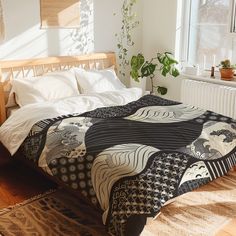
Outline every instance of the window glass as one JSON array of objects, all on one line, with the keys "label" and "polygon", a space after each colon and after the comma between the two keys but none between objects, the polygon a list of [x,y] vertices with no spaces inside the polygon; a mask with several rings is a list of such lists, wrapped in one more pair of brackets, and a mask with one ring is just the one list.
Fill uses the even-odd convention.
[{"label": "window glass", "polygon": [[232,9],[231,0],[192,0],[190,10],[189,38],[188,51],[188,62],[191,64],[199,64],[201,69],[209,69],[211,66],[219,64],[221,60],[228,58],[232,60],[233,49],[234,45],[234,40],[232,36],[229,32],[230,22]]}]

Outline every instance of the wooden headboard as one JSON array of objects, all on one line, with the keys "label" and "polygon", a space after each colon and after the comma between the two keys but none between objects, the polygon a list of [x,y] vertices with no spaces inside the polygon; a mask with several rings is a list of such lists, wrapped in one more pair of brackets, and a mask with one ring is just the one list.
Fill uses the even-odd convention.
[{"label": "wooden headboard", "polygon": [[93,54],[84,55],[78,56],[66,56],[52,57],[32,59],[21,60],[7,61],[0,61],[0,125],[6,120],[7,109],[5,105],[8,100],[9,95],[11,88],[11,80],[15,78],[22,78],[38,76],[42,75],[48,72],[56,71],[67,70],[73,67],[81,67],[87,69],[102,69],[107,68],[114,65],[116,70],[116,58],[114,53],[95,53]]}]

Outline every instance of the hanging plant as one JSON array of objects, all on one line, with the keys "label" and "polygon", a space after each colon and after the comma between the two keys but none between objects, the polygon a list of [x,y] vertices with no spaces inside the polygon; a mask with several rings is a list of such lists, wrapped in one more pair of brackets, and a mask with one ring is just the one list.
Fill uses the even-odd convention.
[{"label": "hanging plant", "polygon": [[124,0],[121,11],[122,11],[122,24],[120,33],[116,34],[117,40],[118,53],[119,63],[119,72],[122,77],[126,77],[126,68],[129,64],[130,59],[128,57],[128,52],[129,48],[134,46],[135,43],[132,38],[132,33],[134,29],[138,26],[139,22],[137,18],[136,12],[134,11],[134,7],[137,2],[137,0]]}]

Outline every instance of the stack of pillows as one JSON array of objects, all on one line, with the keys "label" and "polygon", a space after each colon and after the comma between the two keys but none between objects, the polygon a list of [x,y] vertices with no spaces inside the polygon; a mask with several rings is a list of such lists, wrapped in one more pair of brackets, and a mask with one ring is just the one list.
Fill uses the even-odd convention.
[{"label": "stack of pillows", "polygon": [[45,74],[41,76],[19,79],[14,79],[12,82],[12,87],[6,107],[13,107],[18,105],[21,107],[29,104],[50,101],[55,101],[64,98],[74,96],[81,94],[100,93],[108,91],[120,90],[126,87],[118,78],[114,70],[114,67],[109,67],[111,68],[101,70],[91,69],[92,70],[87,70],[80,68],[73,68],[67,71],[62,71],[52,72]]}]

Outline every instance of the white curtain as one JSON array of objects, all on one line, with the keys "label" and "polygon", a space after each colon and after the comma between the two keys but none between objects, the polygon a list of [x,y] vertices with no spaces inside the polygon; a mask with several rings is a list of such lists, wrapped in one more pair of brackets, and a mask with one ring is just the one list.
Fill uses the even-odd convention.
[{"label": "white curtain", "polygon": [[4,40],[5,34],[5,27],[4,23],[3,10],[2,5],[3,7],[2,0],[0,0],[0,42]]}]

